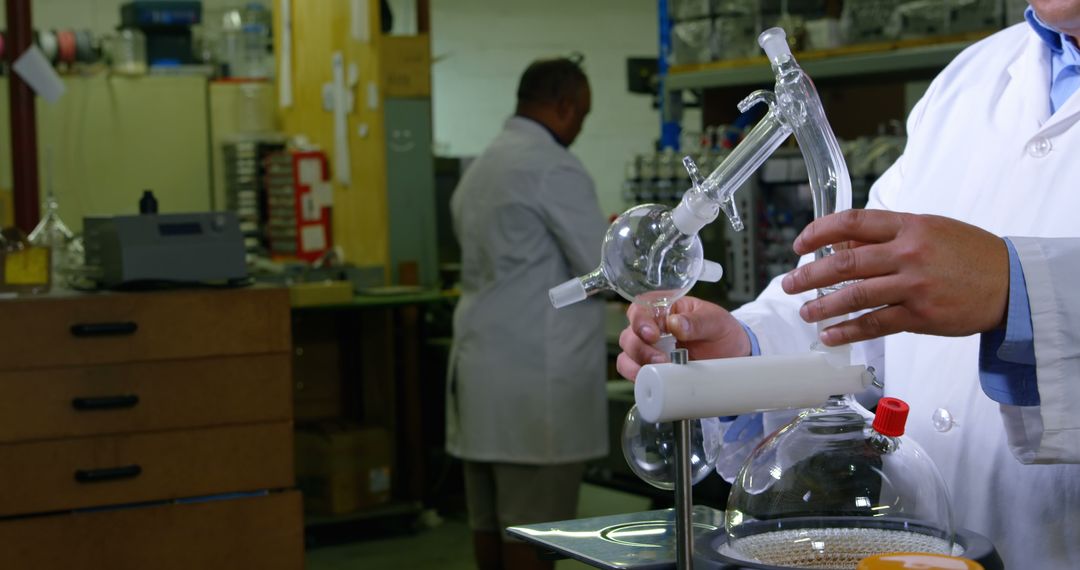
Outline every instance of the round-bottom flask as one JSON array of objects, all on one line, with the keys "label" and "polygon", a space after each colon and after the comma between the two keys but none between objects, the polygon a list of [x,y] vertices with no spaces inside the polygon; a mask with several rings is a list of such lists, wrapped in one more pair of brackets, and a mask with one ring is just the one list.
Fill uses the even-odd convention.
[{"label": "round-bottom flask", "polygon": [[[675,426],[673,422],[653,423],[642,420],[635,405],[628,413],[624,422],[622,442],[623,454],[631,470],[642,480],[659,489],[668,490],[674,489],[676,478],[676,467],[677,463]],[[697,420],[690,420],[690,469],[691,481],[694,485],[706,478],[712,470],[713,466],[706,458],[701,422]]]},{"label": "round-bottom flask", "polygon": [[765,440],[748,458],[735,480],[728,500],[725,524],[728,540],[721,553],[734,559],[790,568],[855,569],[860,560],[871,555],[898,552],[953,553],[954,534],[947,490],[935,465],[916,442],[902,436],[908,408],[900,399],[882,398],[875,418],[850,397],[834,397],[823,407],[806,411]]}]

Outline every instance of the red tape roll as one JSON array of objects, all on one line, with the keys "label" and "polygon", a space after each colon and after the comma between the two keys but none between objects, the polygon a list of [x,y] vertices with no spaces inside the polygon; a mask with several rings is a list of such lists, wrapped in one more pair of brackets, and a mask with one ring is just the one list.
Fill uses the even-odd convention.
[{"label": "red tape roll", "polygon": [[70,30],[58,30],[56,34],[58,46],[58,61],[69,64],[75,62],[77,50],[76,41],[74,32]]}]

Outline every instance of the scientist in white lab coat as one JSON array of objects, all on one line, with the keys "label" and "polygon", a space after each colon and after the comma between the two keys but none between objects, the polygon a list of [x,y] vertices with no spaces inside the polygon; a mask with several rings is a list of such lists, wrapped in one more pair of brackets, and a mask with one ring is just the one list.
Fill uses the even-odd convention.
[{"label": "scientist in white lab coat", "polygon": [[597,267],[605,226],[591,177],[567,147],[578,137],[592,101],[587,78],[577,63],[566,58],[533,62],[520,78],[515,115],[507,120],[502,131],[467,170],[450,200],[453,225],[462,250],[461,297],[455,311],[447,405],[447,452],[464,460],[467,503],[479,568],[552,568],[553,562],[538,559],[535,548],[504,536],[506,526],[574,519],[585,460],[607,455],[606,358],[603,303],[597,299],[557,311],[550,305],[548,288]]},{"label": "scientist in white lab coat", "polygon": [[[833,214],[808,225],[794,242],[796,252],[805,256],[800,267],[771,283],[759,298],[732,313],[696,299],[683,299],[665,324],[696,358],[803,352],[815,339],[815,321],[858,311],[861,315],[825,330],[820,339],[829,346],[856,341],[856,350],[884,376],[885,392],[911,404],[908,433],[929,452],[949,486],[956,525],[990,537],[1010,570],[1077,570],[1080,564],[1080,202],[1080,0],[1031,0],[1025,21],[967,48],[936,78],[909,117],[906,152],[873,187],[867,210]],[[630,309],[630,325],[621,335],[620,373],[633,380],[642,364],[664,360],[649,344],[657,340],[656,323],[639,308]],[[815,263],[808,254],[825,244],[848,242],[856,247]],[[818,300],[813,289],[851,279],[863,280]]]}]

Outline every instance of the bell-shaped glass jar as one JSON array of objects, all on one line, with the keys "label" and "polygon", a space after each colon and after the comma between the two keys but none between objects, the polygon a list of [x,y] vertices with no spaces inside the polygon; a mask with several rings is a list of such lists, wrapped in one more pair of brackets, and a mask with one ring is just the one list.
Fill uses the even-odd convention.
[{"label": "bell-shaped glass jar", "polygon": [[876,419],[851,397],[833,397],[824,407],[808,410],[765,440],[747,459],[734,482],[728,501],[725,524],[728,536],[720,554],[740,561],[792,568],[855,569],[861,559],[871,555],[896,552],[954,553],[954,534],[948,494],[937,468],[917,443],[902,434],[908,406],[895,398],[882,398]]}]

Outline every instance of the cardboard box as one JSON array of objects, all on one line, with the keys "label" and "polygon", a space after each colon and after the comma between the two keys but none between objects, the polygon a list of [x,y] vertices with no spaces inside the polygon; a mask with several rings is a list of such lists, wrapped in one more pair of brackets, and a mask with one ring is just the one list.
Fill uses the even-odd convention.
[{"label": "cardboard box", "polygon": [[431,97],[431,60],[429,35],[424,34],[413,36],[384,36],[380,47],[382,72],[385,95],[389,97]]},{"label": "cardboard box", "polygon": [[361,510],[389,502],[391,495],[391,470],[393,463],[392,435],[387,429],[376,427],[364,427],[342,420],[330,420],[298,427],[296,431],[296,483],[303,493],[305,513],[322,515],[339,515]]}]

